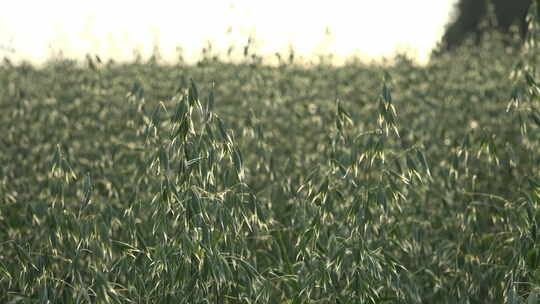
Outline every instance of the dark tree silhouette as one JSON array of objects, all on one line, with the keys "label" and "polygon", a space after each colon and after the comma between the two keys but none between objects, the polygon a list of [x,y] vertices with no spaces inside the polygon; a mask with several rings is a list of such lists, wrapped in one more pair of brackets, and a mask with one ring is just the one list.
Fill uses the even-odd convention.
[{"label": "dark tree silhouette", "polygon": [[[449,25],[442,39],[442,50],[450,50],[455,48],[462,44],[466,38],[471,37],[478,43],[482,37],[483,32],[485,29],[481,27],[482,21],[495,21],[494,25],[497,30],[503,33],[510,33],[513,25],[517,25],[521,37],[525,36],[527,30],[526,17],[528,9],[532,0],[459,0],[456,5],[454,13],[456,17]],[[493,9],[493,14],[489,14],[489,5],[491,2]]]}]

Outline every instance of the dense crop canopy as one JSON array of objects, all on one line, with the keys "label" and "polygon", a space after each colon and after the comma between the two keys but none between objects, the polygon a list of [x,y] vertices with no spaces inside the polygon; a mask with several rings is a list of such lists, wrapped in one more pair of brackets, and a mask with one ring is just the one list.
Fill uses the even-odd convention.
[{"label": "dense crop canopy", "polygon": [[41,68],[5,63],[0,66],[0,268],[0,302],[105,303],[496,303],[534,300],[540,287],[540,253],[538,229],[540,189],[540,120],[537,54],[501,46],[494,37],[478,48],[464,47],[455,54],[436,57],[426,66],[418,66],[403,56],[384,66],[353,62],[340,68],[324,64],[304,66],[292,62],[273,67],[263,65],[260,60],[235,65],[207,58],[195,66],[183,65],[93,63],[89,69],[67,60],[54,61]]}]

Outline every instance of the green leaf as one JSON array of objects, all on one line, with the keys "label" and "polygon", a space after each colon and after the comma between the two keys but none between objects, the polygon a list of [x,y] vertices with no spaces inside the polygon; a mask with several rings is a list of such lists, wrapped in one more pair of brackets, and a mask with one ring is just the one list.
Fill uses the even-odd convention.
[{"label": "green leaf", "polygon": [[539,256],[539,249],[535,247],[535,248],[530,249],[527,253],[527,263],[529,267],[530,270],[535,270],[538,268]]},{"label": "green leaf", "polygon": [[383,92],[382,94],[385,102],[388,104],[392,103],[392,100],[391,91],[387,84],[386,85],[386,81],[384,84],[383,82]]},{"label": "green leaf", "polygon": [[533,110],[529,115],[529,117],[533,120],[536,125],[540,127],[540,116],[537,111]]},{"label": "green leaf", "polygon": [[195,105],[199,100],[199,95],[197,87],[193,79],[190,79],[190,86],[188,92],[188,99],[191,106]]},{"label": "green leaf", "polygon": [[222,121],[218,116],[217,118],[217,122],[218,128],[220,132],[222,139],[227,140],[228,140],[228,136],[225,130],[225,127]]},{"label": "green leaf", "polygon": [[168,172],[166,171],[170,169],[169,160],[169,156],[168,152],[164,146],[162,144],[159,149],[159,158],[161,167],[163,171],[164,172]]},{"label": "green leaf", "polygon": [[93,188],[91,176],[89,172],[86,173],[83,183],[83,191],[84,195],[83,198],[82,203],[83,209],[90,201]]},{"label": "green leaf", "polygon": [[171,121],[179,123],[183,121],[183,120],[187,118],[188,111],[189,111],[186,99],[183,97],[178,104],[176,108],[175,114],[171,117]]},{"label": "green leaf", "polygon": [[431,176],[431,174],[429,166],[427,161],[424,155],[421,151],[417,150],[417,157],[420,163],[424,169],[426,173],[430,178]]}]

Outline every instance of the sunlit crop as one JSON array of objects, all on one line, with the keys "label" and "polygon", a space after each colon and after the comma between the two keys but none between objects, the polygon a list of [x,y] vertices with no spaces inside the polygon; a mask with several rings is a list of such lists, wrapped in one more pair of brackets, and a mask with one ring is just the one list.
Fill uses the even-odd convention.
[{"label": "sunlit crop", "polygon": [[384,65],[351,62],[341,68],[322,63],[305,66],[291,61],[268,67],[257,55],[246,54],[245,63],[231,64],[209,57],[196,64],[161,65],[154,61],[125,64],[100,62],[89,56],[85,64],[58,59],[41,68],[4,61],[0,69],[0,303],[535,303],[540,290],[540,252],[538,226],[540,219],[540,89],[537,71],[538,63],[533,30],[525,48],[504,45],[495,33],[479,46],[464,46],[455,53],[436,56],[427,66],[418,66],[403,55]]}]

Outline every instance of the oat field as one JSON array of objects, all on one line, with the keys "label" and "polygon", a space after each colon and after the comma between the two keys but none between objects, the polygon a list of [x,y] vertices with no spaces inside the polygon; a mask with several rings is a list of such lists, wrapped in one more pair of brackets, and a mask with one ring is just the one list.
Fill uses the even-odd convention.
[{"label": "oat field", "polygon": [[0,303],[481,303],[536,303],[540,288],[540,112],[538,58],[532,33],[526,48],[505,45],[497,35],[489,36],[480,46],[466,45],[453,54],[440,55],[421,67],[403,55],[386,64],[368,64],[355,61],[341,67],[322,62],[302,66],[292,56],[276,66],[265,65],[257,55],[246,52],[245,62],[233,64],[208,56],[196,64],[164,65],[155,60],[128,63],[103,62],[90,55],[85,63],[58,58],[39,68],[6,60],[0,66]]}]

